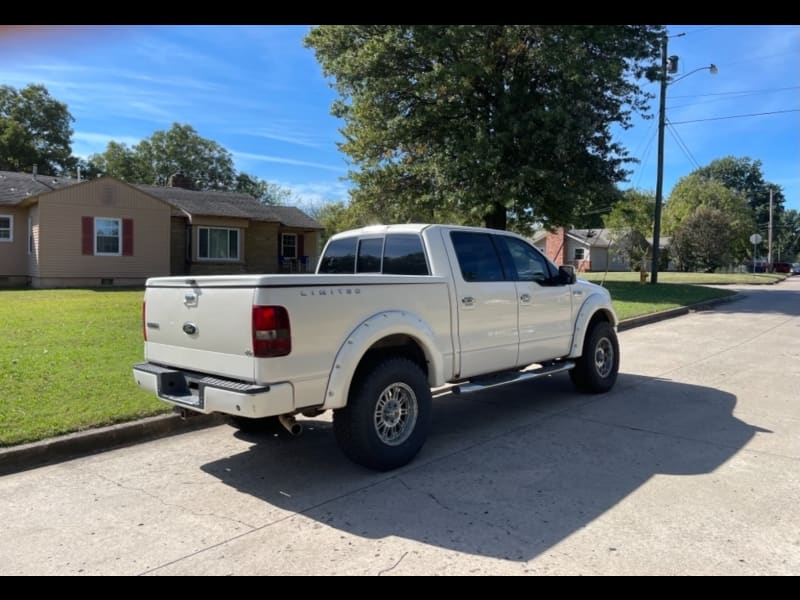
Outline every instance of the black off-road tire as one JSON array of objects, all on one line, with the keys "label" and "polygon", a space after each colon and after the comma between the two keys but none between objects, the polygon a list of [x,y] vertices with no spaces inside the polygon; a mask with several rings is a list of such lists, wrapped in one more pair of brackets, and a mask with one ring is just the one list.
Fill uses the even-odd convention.
[{"label": "black off-road tire", "polygon": [[597,321],[585,337],[582,355],[576,362],[576,367],[568,372],[577,391],[594,394],[607,392],[614,386],[618,374],[620,357],[618,340],[613,327],[607,321]]},{"label": "black off-road tire", "polygon": [[430,427],[432,400],[428,381],[421,368],[414,362],[405,358],[398,357],[382,360],[351,385],[347,406],[334,412],[333,427],[336,440],[346,456],[355,462],[370,469],[385,471],[403,466],[412,460],[424,444]]}]

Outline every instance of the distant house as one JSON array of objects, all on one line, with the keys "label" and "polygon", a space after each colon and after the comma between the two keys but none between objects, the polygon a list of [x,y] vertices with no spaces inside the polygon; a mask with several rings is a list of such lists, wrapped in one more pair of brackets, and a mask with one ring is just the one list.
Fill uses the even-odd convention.
[{"label": "distant house", "polygon": [[[567,231],[563,228],[559,228],[556,232],[540,231],[535,234],[532,239],[533,244],[558,265],[565,264],[573,265],[578,272],[593,271],[631,271],[631,265],[621,259],[615,251],[614,230],[601,228],[587,229],[571,229]],[[666,237],[662,237],[659,244],[662,254],[668,250],[670,239]],[[652,247],[652,237],[646,240]]]},{"label": "distant house", "polygon": [[111,177],[80,181],[73,179],[0,171],[0,286],[31,286],[37,288],[141,285],[147,277],[163,275],[184,275],[295,272],[313,269],[319,250],[321,224],[294,207],[262,205],[248,195],[226,192],[195,191],[177,186],[187,181],[178,177],[173,178],[171,187],[131,185]]}]

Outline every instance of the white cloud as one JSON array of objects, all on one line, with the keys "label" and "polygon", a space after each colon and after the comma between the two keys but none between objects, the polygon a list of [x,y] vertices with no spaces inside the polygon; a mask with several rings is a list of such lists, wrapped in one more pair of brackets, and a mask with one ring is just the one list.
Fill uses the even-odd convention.
[{"label": "white cloud", "polygon": [[338,166],[288,158],[284,157],[243,152],[232,151],[233,156],[236,158],[246,159],[256,161],[276,163],[290,165],[308,167],[342,173],[346,173],[346,168]]}]

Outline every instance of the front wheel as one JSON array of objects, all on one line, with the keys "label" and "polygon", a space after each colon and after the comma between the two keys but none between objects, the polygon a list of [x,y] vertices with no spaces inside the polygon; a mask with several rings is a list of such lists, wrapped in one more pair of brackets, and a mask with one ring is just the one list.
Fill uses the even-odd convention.
[{"label": "front wheel", "polygon": [[582,356],[577,359],[575,368],[569,371],[570,377],[575,387],[581,392],[594,393],[603,393],[608,391],[614,386],[618,373],[620,356],[617,336],[613,328],[608,322],[600,321],[595,323],[585,338]]},{"label": "front wheel", "polygon": [[425,443],[430,425],[432,399],[426,376],[417,364],[405,358],[391,358],[382,362],[353,384],[347,406],[334,412],[333,428],[336,439],[345,454],[356,463],[372,469],[384,471],[400,467],[411,461]]}]

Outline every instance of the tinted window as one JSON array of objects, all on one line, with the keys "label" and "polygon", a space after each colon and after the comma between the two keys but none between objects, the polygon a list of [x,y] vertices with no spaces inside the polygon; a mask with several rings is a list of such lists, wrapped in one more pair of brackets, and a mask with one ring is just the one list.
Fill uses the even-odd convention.
[{"label": "tinted window", "polygon": [[381,273],[381,258],[383,243],[383,238],[372,238],[370,239],[360,239],[359,246],[357,264],[357,273]]},{"label": "tinted window", "polygon": [[533,247],[521,240],[515,238],[504,236],[499,236],[505,244],[511,257],[512,263],[516,272],[516,280],[521,281],[534,281],[541,284],[545,284],[549,283],[552,275],[546,259]]},{"label": "tinted window", "polygon": [[418,235],[410,234],[391,234],[386,236],[383,260],[383,274],[416,275],[429,275],[421,239]]},{"label": "tinted window", "polygon": [[467,232],[461,231],[453,231],[450,236],[458,259],[463,279],[468,282],[497,281],[505,280],[500,261],[491,238],[489,234]]},{"label": "tinted window", "polygon": [[357,238],[352,237],[333,241],[327,247],[323,258],[320,264],[318,272],[321,273],[333,274],[354,273],[356,248]]}]

